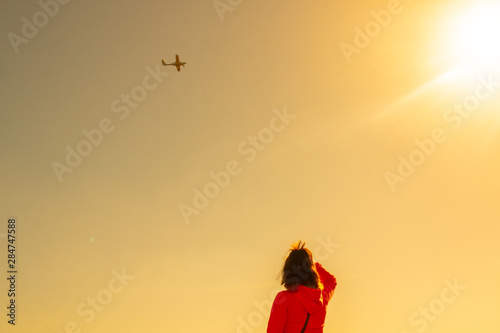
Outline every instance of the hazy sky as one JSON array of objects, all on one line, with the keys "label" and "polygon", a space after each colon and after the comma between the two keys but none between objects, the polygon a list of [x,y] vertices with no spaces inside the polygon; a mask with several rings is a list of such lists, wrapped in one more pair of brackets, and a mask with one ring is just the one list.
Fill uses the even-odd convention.
[{"label": "hazy sky", "polygon": [[[325,333],[350,332],[420,333],[425,332],[493,332],[499,330],[500,226],[500,80],[498,38],[499,9],[489,1],[294,1],[233,0],[201,1],[83,1],[44,0],[2,3],[0,12],[1,38],[0,91],[1,212],[0,237],[2,332],[91,333],[110,332],[265,333],[271,301],[280,287],[277,275],[291,243],[302,239],[321,263],[337,277],[338,287],[328,309]],[[7,219],[17,219],[16,326],[8,325]],[[187,64],[180,72],[160,61],[174,62],[176,53]]]}]

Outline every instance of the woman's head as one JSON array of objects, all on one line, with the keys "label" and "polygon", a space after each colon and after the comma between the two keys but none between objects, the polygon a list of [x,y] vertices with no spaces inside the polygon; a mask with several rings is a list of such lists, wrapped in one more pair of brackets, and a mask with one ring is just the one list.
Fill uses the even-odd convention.
[{"label": "woman's head", "polygon": [[300,241],[293,244],[288,256],[285,261],[281,274],[282,274],[281,284],[288,290],[295,290],[299,285],[303,285],[314,288],[319,288],[319,278],[314,263],[311,251],[305,247],[305,242]]}]

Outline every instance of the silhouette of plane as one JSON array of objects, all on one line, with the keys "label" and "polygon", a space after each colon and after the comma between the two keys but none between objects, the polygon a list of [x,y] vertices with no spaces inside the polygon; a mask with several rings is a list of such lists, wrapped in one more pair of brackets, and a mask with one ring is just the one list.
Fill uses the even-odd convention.
[{"label": "silhouette of plane", "polygon": [[185,66],[186,62],[180,62],[179,57],[180,56],[176,54],[176,61],[172,63],[167,64],[162,58],[162,63],[164,66],[173,65],[171,66],[176,66],[177,70],[177,71],[181,71],[180,66]]}]

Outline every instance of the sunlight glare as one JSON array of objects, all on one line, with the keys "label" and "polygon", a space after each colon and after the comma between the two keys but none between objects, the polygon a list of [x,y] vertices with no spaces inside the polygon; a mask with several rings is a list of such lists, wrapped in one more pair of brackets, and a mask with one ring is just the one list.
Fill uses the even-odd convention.
[{"label": "sunlight glare", "polygon": [[454,56],[460,59],[462,63],[466,63],[470,65],[491,66],[496,64],[500,58],[500,44],[497,37],[500,30],[500,3],[488,1],[486,2],[477,2],[466,8],[455,17],[451,22],[450,31],[451,29],[451,50]]}]

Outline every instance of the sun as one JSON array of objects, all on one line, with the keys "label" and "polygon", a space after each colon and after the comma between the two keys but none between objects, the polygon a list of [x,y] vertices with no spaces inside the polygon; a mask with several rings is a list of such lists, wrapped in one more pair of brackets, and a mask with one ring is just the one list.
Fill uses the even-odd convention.
[{"label": "sun", "polygon": [[500,30],[500,3],[497,1],[477,1],[459,11],[449,23],[450,39],[450,50],[455,58],[470,65],[493,66],[497,67],[500,63],[500,42],[499,38]]}]

